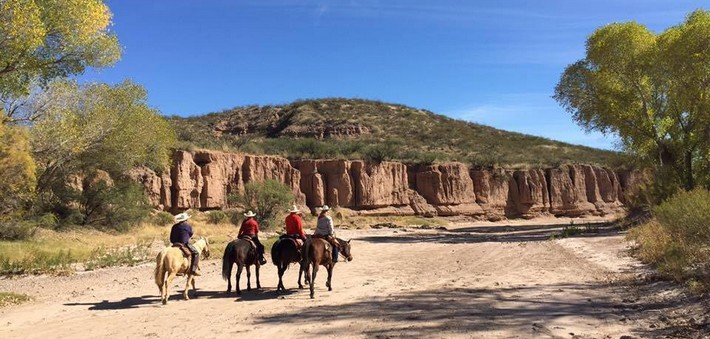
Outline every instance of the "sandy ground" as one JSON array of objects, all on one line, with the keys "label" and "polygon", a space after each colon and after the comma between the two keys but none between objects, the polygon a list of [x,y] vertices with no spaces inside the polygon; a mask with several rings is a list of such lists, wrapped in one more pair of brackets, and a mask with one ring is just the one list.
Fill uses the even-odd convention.
[{"label": "sandy ground", "polygon": [[[460,224],[447,230],[399,229],[341,230],[339,236],[352,239],[353,262],[337,264],[331,293],[324,287],[326,274],[322,269],[317,278],[315,299],[309,299],[308,289],[298,290],[296,282],[297,270],[295,265],[285,275],[286,293],[276,294],[277,271],[271,263],[261,269],[261,290],[244,291],[241,297],[225,293],[226,283],[220,276],[221,261],[209,260],[202,264],[203,276],[197,279],[198,297],[188,301],[182,300],[183,278],[177,278],[169,305],[161,305],[152,276],[154,264],[107,269],[60,277],[39,276],[0,280],[0,290],[28,294],[36,298],[31,303],[0,309],[0,338],[112,337],[117,338],[153,337],[164,338],[220,338],[232,335],[270,337],[395,337],[399,336],[501,338],[592,338],[653,337],[666,335],[675,318],[663,310],[664,302],[682,299],[676,294],[659,300],[655,293],[632,285],[648,271],[627,255],[628,245],[617,232],[603,232],[551,241],[549,235],[559,230],[559,225],[490,224]],[[685,328],[685,332],[672,332],[679,336],[704,336],[701,332]],[[659,318],[659,312],[671,318]]]}]

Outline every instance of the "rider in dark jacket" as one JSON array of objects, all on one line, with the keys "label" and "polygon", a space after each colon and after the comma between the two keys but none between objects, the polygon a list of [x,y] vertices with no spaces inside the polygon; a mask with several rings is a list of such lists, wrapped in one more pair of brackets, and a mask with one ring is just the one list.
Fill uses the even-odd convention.
[{"label": "rider in dark jacket", "polygon": [[179,243],[188,247],[191,252],[191,261],[190,274],[197,276],[201,276],[197,271],[199,257],[199,253],[195,247],[188,242],[193,235],[193,230],[191,226],[187,221],[191,216],[186,213],[180,213],[174,217],[175,223],[171,228],[170,239],[170,243]]}]

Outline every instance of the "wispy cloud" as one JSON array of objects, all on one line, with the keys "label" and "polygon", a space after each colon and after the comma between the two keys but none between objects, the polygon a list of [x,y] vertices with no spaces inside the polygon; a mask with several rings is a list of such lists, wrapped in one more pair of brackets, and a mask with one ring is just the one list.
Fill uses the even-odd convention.
[{"label": "wispy cloud", "polygon": [[498,96],[492,100],[449,111],[446,115],[456,118],[478,123],[505,130],[534,135],[570,143],[605,149],[614,149],[617,138],[596,132],[587,133],[572,120],[570,116],[545,95],[540,93],[523,93]]}]

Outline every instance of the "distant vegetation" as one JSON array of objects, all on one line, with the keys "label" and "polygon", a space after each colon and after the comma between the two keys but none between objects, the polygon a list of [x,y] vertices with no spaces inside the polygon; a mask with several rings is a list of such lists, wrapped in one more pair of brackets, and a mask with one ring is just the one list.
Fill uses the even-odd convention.
[{"label": "distant vegetation", "polygon": [[474,123],[457,120],[427,111],[401,105],[360,99],[329,98],[297,101],[283,106],[255,106],[239,107],[221,112],[187,118],[174,117],[170,119],[178,134],[180,148],[202,148],[222,150],[236,150],[249,153],[281,155],[290,158],[330,158],[384,160],[396,160],[414,163],[427,163],[454,160],[477,166],[501,165],[518,167],[529,166],[549,166],[569,162],[577,162],[617,166],[625,161],[620,153],[579,146],[523,134],[505,131]]}]

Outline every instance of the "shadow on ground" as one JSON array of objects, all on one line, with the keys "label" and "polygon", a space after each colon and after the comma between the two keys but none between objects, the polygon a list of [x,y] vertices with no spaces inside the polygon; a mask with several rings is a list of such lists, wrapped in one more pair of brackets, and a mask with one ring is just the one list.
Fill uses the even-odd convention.
[{"label": "shadow on ground", "polygon": [[[615,293],[603,293],[607,295],[624,295],[623,290],[626,286],[599,284],[571,284],[485,289],[463,288],[418,291],[391,295],[387,297],[367,298],[347,304],[313,306],[298,312],[287,311],[254,319],[257,323],[267,325],[289,323],[312,324],[314,329],[311,334],[328,336],[361,334],[377,337],[405,336],[422,337],[438,337],[456,334],[463,334],[474,337],[491,335],[497,333],[513,333],[517,336],[530,337],[569,337],[568,331],[549,323],[562,318],[583,321],[590,318],[598,319],[598,328],[589,328],[587,333],[576,333],[573,338],[593,338],[604,332],[605,324],[618,322],[631,325],[632,331],[626,335],[652,337],[674,333],[655,327],[648,327],[645,322],[633,322],[642,313],[654,313],[680,305],[683,301],[646,302],[630,299],[616,299],[593,297],[600,295],[588,291],[603,289],[616,289]],[[353,322],[364,323],[369,330],[362,333],[348,332]],[[683,331],[683,337],[694,337]]]},{"label": "shadow on ground", "polygon": [[594,224],[574,225],[547,225],[525,226],[510,226],[470,227],[434,232],[413,232],[407,233],[402,230],[392,236],[374,236],[358,237],[358,240],[376,243],[405,243],[430,242],[452,244],[480,243],[485,242],[529,242],[544,241],[559,237],[600,237],[617,235],[618,231],[613,224],[605,223],[598,223]]}]

